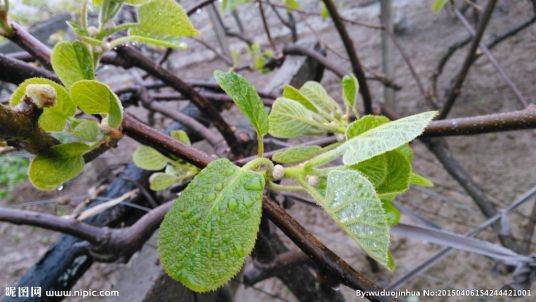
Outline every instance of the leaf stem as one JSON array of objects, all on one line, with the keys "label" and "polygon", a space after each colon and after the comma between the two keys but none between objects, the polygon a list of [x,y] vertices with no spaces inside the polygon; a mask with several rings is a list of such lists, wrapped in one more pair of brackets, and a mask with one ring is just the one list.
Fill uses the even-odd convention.
[{"label": "leaf stem", "polygon": [[314,198],[319,204],[323,206],[325,202],[325,200],[323,196],[312,186],[307,182],[307,180],[302,177],[298,178],[297,179],[298,183]]},{"label": "leaf stem", "polygon": [[271,171],[273,170],[274,164],[269,159],[265,158],[258,158],[249,162],[241,168],[243,169],[241,170],[255,170],[259,167],[261,166],[265,166],[268,168],[267,172],[267,176],[271,178]]},{"label": "leaf stem", "polygon": [[100,31],[97,36],[96,38],[99,39],[103,39],[103,38],[113,34],[122,30],[129,29],[134,27],[138,27],[141,25],[138,23],[124,23],[119,25],[118,25],[114,28],[108,30]]},{"label": "leaf stem", "polygon": [[305,165],[306,168],[310,168],[323,165],[329,162],[342,155],[346,150],[346,148],[342,148],[343,146],[341,145],[334,149],[327,152],[321,154],[308,161]]},{"label": "leaf stem", "polygon": [[258,148],[258,157],[261,158],[263,157],[264,151],[264,147],[263,136],[260,136],[257,132]]},{"label": "leaf stem", "polygon": [[81,5],[81,24],[83,29],[87,31],[87,0],[83,0]]},{"label": "leaf stem", "polygon": [[304,188],[301,186],[283,185],[277,184],[270,181],[271,182],[267,182],[266,185],[269,189],[280,191],[304,191]]}]

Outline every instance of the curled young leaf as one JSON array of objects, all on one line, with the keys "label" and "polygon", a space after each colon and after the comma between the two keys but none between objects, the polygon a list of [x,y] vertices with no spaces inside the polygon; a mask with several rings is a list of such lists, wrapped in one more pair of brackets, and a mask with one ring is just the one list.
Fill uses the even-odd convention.
[{"label": "curled young leaf", "polygon": [[108,125],[113,128],[118,128],[121,123],[123,115],[123,108],[119,99],[111,90],[107,85],[93,80],[83,80],[75,83],[70,90],[70,95],[74,103],[84,112],[90,114],[108,114]]},{"label": "curled young leaf", "polygon": [[300,91],[293,87],[289,85],[285,85],[284,88],[283,96],[286,98],[293,100],[301,104],[306,108],[311,111],[315,113],[318,113],[318,111],[314,104],[308,99],[300,93]]},{"label": "curled young leaf", "polygon": [[132,39],[168,47],[180,48],[184,48],[185,44],[179,41],[181,36],[192,36],[200,34],[192,25],[185,11],[178,3],[173,0],[154,0],[141,5],[138,9],[139,24],[129,30],[129,35]]},{"label": "curled young leaf", "polygon": [[335,114],[335,113],[342,114],[342,111],[339,105],[328,95],[326,91],[321,84],[312,81],[308,81],[300,88],[299,92],[313,104],[317,108],[318,112],[323,113],[326,115]]},{"label": "curled young leaf", "polygon": [[284,98],[278,98],[274,103],[269,118],[269,133],[275,137],[284,138],[291,138],[303,135],[312,135],[321,134],[322,130],[316,126],[317,122],[313,120],[312,113],[301,104],[292,100]]},{"label": "curled young leaf", "polygon": [[139,145],[133,155],[133,160],[136,165],[137,166],[145,170],[152,171],[158,171],[163,169],[167,164],[171,160],[159,152],[155,149],[151,147],[143,145]]},{"label": "curled young leaf", "polygon": [[64,130],[68,118],[73,117],[76,111],[76,106],[71,99],[68,93],[64,87],[56,83],[46,79],[40,78],[32,78],[23,82],[13,93],[10,99],[10,106],[14,107],[20,103],[26,92],[26,87],[30,84],[44,84],[52,86],[56,92],[56,105],[53,107],[44,108],[44,110],[38,121],[38,125],[45,131],[53,131],[58,132]]},{"label": "curled young leaf", "polygon": [[83,170],[84,162],[82,154],[90,150],[89,146],[83,143],[77,142],[72,142],[51,147],[46,151],[37,155],[32,161],[29,167],[29,176],[32,183],[35,187],[44,190],[53,190],[67,181],[73,178]]},{"label": "curled young leaf", "polygon": [[343,77],[342,81],[343,93],[342,92],[344,102],[349,106],[353,108],[355,104],[357,96],[359,89],[359,85],[357,79],[354,75],[347,75]]},{"label": "curled young leaf", "polygon": [[390,242],[390,235],[389,228],[385,213],[380,200],[376,194],[373,186],[366,178],[356,171],[349,170],[347,171],[333,171],[328,174],[326,194],[325,199],[321,204],[327,212],[371,257],[387,268],[392,271],[394,267],[389,260],[389,253],[388,249]]},{"label": "curled young leaf", "polygon": [[392,150],[385,153],[387,160],[387,175],[384,181],[376,188],[378,195],[384,195],[399,194],[409,189],[410,176],[412,170],[411,165],[407,159],[400,151],[396,150]]},{"label": "curled young leaf", "polygon": [[262,196],[265,183],[263,177],[258,173],[239,169],[227,159],[220,159],[211,163],[197,175],[179,197],[167,214],[161,225],[158,237],[158,253],[165,271],[172,277],[180,281],[193,291],[202,292],[213,290],[223,285],[239,271],[245,259],[254,246],[260,222]]},{"label": "curled young leaf", "polygon": [[268,132],[269,126],[268,114],[261,99],[252,85],[240,75],[232,71],[226,73],[221,71],[216,70],[214,73],[214,77],[223,90],[229,95],[244,114],[250,121],[260,137],[264,136]]},{"label": "curled young leaf", "polygon": [[54,70],[64,84],[67,89],[70,89],[75,82],[82,80],[90,80],[94,79],[94,67],[91,53],[83,43],[79,41],[75,41],[74,43],[64,42],[60,42],[54,47],[51,58],[51,62]]}]

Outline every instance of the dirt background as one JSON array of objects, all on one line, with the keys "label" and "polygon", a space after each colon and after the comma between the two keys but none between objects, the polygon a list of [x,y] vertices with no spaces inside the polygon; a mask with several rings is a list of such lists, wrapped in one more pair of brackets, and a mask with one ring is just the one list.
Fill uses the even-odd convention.
[{"label": "dirt background", "polygon": [[[500,209],[513,202],[536,183],[536,130],[446,138],[450,148],[455,157]],[[449,176],[431,153],[418,141],[412,144],[415,154],[413,165],[415,171],[433,181],[436,185],[432,190],[445,198],[443,200],[429,194],[412,189],[397,198],[400,203],[449,230],[458,233],[468,232],[485,220],[464,190]],[[321,241],[358,271],[381,286],[385,286],[439,250],[437,245],[393,235],[391,249],[397,268],[393,274],[383,269],[378,273],[372,273],[362,251],[323,211],[298,203],[288,211]],[[455,16],[444,11],[436,15],[430,11],[431,0],[399,0],[394,2],[394,10],[402,13],[414,24],[414,30],[397,36],[426,86],[440,55],[450,44],[467,34],[462,24],[456,20]],[[455,251],[430,269],[401,288],[412,290],[435,289],[497,289],[511,278],[505,268],[486,258],[463,252]],[[473,65],[450,117],[472,116],[523,109],[514,94],[484,55]],[[38,228],[0,223],[0,286],[15,286],[20,278],[60,235],[56,233]],[[535,103],[536,83],[535,62],[536,28],[532,26],[493,49],[493,54],[529,102]],[[97,173],[107,165],[130,162],[132,153],[137,144],[125,137],[118,148],[106,153],[105,157],[86,166],[83,173],[65,185],[62,191],[44,192],[34,189],[28,181],[22,183],[14,190],[14,202],[0,201],[0,207],[61,197],[84,196],[96,180]],[[190,40],[190,50],[175,51],[166,65],[183,79],[204,79],[210,77],[215,69],[225,70],[227,66],[210,51]],[[322,43],[330,46],[327,57],[349,73],[351,69],[349,63],[335,54],[347,56],[331,21],[313,15],[306,18],[317,34],[312,33],[301,18],[297,16],[299,39],[319,37]],[[404,87],[396,95],[399,114],[407,115],[427,110],[424,100],[399,53],[395,50],[396,70],[395,82]],[[485,40],[530,17],[532,13],[532,6],[528,1],[504,0],[497,5],[485,35]],[[362,64],[381,73],[381,48],[379,31],[362,27],[347,25]],[[235,301],[297,301],[279,280],[269,279],[256,285],[256,289],[240,287]],[[109,290],[116,283],[121,268],[130,264],[95,264],[73,288]],[[347,0],[341,15],[352,20],[378,24],[379,2]],[[268,48],[256,6],[248,4],[237,10],[247,28],[245,35]],[[532,205],[530,201],[509,215],[513,234],[519,242],[523,237]],[[132,75],[121,70],[102,68],[98,76],[116,88],[133,82]],[[463,60],[467,52],[466,46],[454,55],[447,65],[438,84],[440,98],[453,73]],[[192,22],[203,34],[205,40],[213,46],[218,46],[205,10],[191,16]],[[277,46],[290,42],[289,30],[281,26],[271,9],[267,9],[268,21]],[[341,101],[341,85],[337,76],[326,70],[321,82],[333,98]],[[66,205],[55,203],[22,207],[24,209],[56,214],[59,208],[67,215],[79,201],[72,201]],[[262,75],[258,72],[243,71],[243,75],[261,90],[276,73]],[[422,298],[421,301],[503,301],[507,298],[453,298]],[[378,82],[368,81],[375,102],[383,101],[382,87]],[[318,1],[300,1],[302,10],[319,12]],[[242,63],[247,63],[247,56],[240,41],[229,38],[231,49],[241,49],[243,54]],[[487,229],[478,238],[497,243],[496,235]],[[348,301],[358,300],[352,290],[341,286],[341,291]],[[224,113],[224,117],[232,124],[237,114],[235,109]],[[223,20],[232,30],[236,30],[235,22],[229,14]],[[130,109],[143,120],[147,120],[146,112],[142,109]],[[157,126],[164,127],[167,123],[157,114]],[[185,104],[171,101],[168,105],[178,108]],[[282,236],[289,248],[296,248],[286,237]],[[183,7],[189,7],[194,1],[183,1]],[[210,148],[200,143],[199,147],[210,153]],[[413,223],[408,217],[403,216],[401,221]],[[275,298],[259,291],[260,290],[279,296]],[[517,301],[533,301],[533,298],[524,298]],[[99,301],[93,297],[83,301]],[[531,288],[536,295],[536,284]],[[64,301],[80,301],[73,298]]]}]

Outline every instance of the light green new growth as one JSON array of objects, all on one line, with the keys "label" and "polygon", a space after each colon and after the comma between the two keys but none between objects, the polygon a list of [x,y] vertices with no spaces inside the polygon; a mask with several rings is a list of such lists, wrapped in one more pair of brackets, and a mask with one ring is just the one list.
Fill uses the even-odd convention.
[{"label": "light green new growth", "polygon": [[111,90],[107,85],[93,80],[84,80],[76,82],[71,88],[70,93],[71,99],[80,109],[89,114],[108,114],[108,125],[113,128],[118,128],[121,123],[123,115],[123,108],[120,100]]},{"label": "light green new growth", "polygon": [[200,172],[182,193],[167,214],[160,228],[158,236],[158,251],[161,262],[166,272],[192,290],[198,292],[214,290],[224,284],[237,273],[254,246],[260,222],[263,191],[265,184],[264,178],[258,173],[240,169],[226,159],[220,159],[213,162]]},{"label": "light green new growth", "polygon": [[294,147],[288,149],[282,152],[278,152],[272,156],[272,161],[280,163],[297,163],[302,162],[311,158],[321,153],[324,150],[319,146],[300,146]]},{"label": "light green new growth", "polygon": [[292,138],[304,135],[314,135],[322,133],[321,124],[313,119],[311,111],[307,110],[303,105],[295,101],[285,98],[278,98],[274,103],[269,118],[269,133],[275,137],[286,138]]},{"label": "light green new growth", "polygon": [[75,41],[74,43],[64,42],[60,42],[54,47],[51,58],[51,62],[54,70],[67,89],[70,89],[73,84],[81,80],[94,80],[94,72],[92,54],[83,43],[79,41]]}]

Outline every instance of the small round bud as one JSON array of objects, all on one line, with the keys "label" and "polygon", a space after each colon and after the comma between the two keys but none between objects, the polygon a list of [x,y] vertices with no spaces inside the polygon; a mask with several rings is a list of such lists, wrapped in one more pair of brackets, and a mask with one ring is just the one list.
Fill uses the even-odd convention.
[{"label": "small round bud", "polygon": [[95,27],[93,26],[89,26],[87,30],[90,36],[92,37],[96,37],[98,33],[98,29]]},{"label": "small round bud", "polygon": [[310,185],[314,187],[318,187],[319,183],[319,179],[318,176],[314,175],[310,175],[307,179],[307,181]]},{"label": "small round bud", "polygon": [[340,117],[344,120],[348,119],[348,115],[346,114],[345,114]]},{"label": "small round bud", "polygon": [[54,33],[49,36],[49,39],[54,45],[59,43],[63,41],[63,37],[58,33]]},{"label": "small round bud", "polygon": [[279,180],[283,178],[285,171],[283,166],[281,165],[275,165],[273,169],[272,176],[275,180]]},{"label": "small round bud", "polygon": [[52,86],[45,84],[28,84],[26,88],[26,95],[31,98],[33,102],[38,108],[42,109],[46,107],[53,107],[56,103],[57,95],[56,91]]},{"label": "small round bud", "polygon": [[110,30],[115,28],[116,26],[114,22],[112,21],[108,21],[108,23],[107,21],[103,27],[103,30]]},{"label": "small round bud", "polygon": [[104,116],[99,125],[100,130],[104,133],[107,134],[111,132],[112,130],[108,123],[108,117],[106,116],[105,118]]},{"label": "small round bud", "polygon": [[335,122],[333,121],[328,124],[333,127],[338,127],[339,125]]},{"label": "small round bud", "polygon": [[340,133],[336,135],[336,138],[338,142],[346,140],[345,139],[345,135],[341,133]]},{"label": "small round bud", "polygon": [[100,54],[104,52],[104,48],[103,47],[99,45],[95,45],[93,49],[95,50],[93,51],[97,54]]}]

